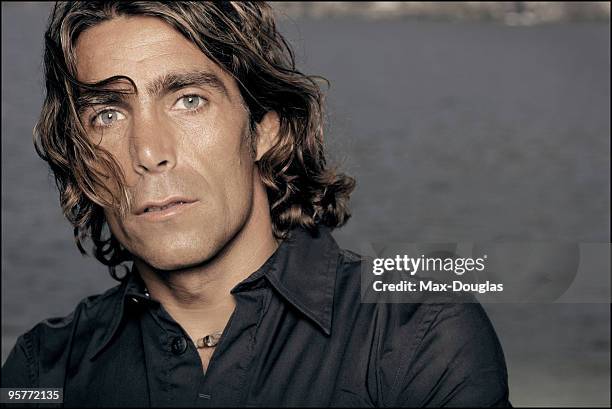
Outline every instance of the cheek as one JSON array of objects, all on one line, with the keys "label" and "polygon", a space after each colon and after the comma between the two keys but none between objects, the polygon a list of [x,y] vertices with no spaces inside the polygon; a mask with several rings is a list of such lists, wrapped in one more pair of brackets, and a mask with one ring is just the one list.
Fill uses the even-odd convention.
[{"label": "cheek", "polygon": [[252,196],[253,185],[252,181],[253,173],[253,165],[249,161],[248,155],[240,155],[226,170],[226,180],[231,181],[230,183],[225,183],[225,196],[228,200],[228,210],[233,214],[246,212],[250,208]]},{"label": "cheek", "polygon": [[109,227],[112,233],[119,242],[131,251],[132,249],[130,245],[130,240],[128,240],[129,235],[127,233],[124,229],[123,223],[121,223],[120,219],[115,216],[114,213],[108,212],[110,211],[105,211],[106,220]]},{"label": "cheek", "polygon": [[253,164],[247,149],[234,149],[230,152],[223,152],[223,156],[215,156],[218,158],[224,158],[215,160],[211,164],[212,179],[211,184],[219,195],[218,199],[223,211],[223,217],[234,220],[244,218],[250,207],[253,187],[252,179],[253,175]]},{"label": "cheek", "polygon": [[[93,164],[93,168],[98,174],[107,175],[111,174],[109,178],[102,178],[106,181],[105,186],[111,191],[113,195],[117,195],[120,191],[120,175],[123,174],[123,181],[128,188],[134,186],[138,180],[138,176],[133,170],[129,144],[126,142],[127,139],[108,141],[107,140],[100,144],[95,145],[99,150],[98,154],[100,159]],[[115,165],[115,170],[119,173],[115,174],[111,173],[111,169],[110,165]],[[107,199],[108,193],[100,190],[99,194]]]},{"label": "cheek", "polygon": [[217,192],[226,192],[223,196],[235,198],[241,193],[245,193],[246,188],[252,185],[252,173],[254,164],[249,143],[245,134],[248,121],[242,120],[230,122],[219,119],[207,123],[203,123],[198,127],[192,127],[183,131],[181,139],[180,150],[185,161],[200,174]]}]

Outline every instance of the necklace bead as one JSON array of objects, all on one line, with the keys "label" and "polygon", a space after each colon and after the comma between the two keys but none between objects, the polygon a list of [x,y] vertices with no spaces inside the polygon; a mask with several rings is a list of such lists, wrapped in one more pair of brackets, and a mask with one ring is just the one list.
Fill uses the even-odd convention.
[{"label": "necklace bead", "polygon": [[219,341],[222,334],[222,331],[218,331],[211,334],[205,336],[196,340],[196,347],[200,349],[200,348],[213,347],[217,345]]}]

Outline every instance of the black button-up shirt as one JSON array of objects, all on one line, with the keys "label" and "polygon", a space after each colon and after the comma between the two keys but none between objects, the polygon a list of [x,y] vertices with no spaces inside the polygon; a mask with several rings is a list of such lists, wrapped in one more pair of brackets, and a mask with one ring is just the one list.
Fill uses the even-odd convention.
[{"label": "black button-up shirt", "polygon": [[369,304],[360,302],[360,257],[338,247],[327,228],[320,228],[318,236],[313,237],[304,230],[295,229],[263,266],[231,290],[237,305],[204,372],[196,347],[186,333],[158,302],[150,299],[137,272],[132,271],[128,280],[101,295],[85,298],[68,317],[45,320],[20,337],[2,369],[2,387],[64,388],[64,406],[472,406],[509,406],[506,368],[502,351],[492,325],[478,303],[455,303]]}]

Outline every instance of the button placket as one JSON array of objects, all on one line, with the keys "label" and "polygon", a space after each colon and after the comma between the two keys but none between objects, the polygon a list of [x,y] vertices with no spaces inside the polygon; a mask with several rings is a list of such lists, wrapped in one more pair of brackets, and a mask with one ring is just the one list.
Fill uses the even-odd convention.
[{"label": "button placket", "polygon": [[[207,372],[204,377],[198,397],[200,401],[206,399],[212,406],[220,403],[224,405],[242,406],[247,395],[248,381],[248,373],[255,354],[255,334],[260,324],[262,312],[268,290],[267,288],[254,288],[244,292],[240,291],[235,292],[237,304],[235,310],[227,324],[225,332],[213,354]],[[212,397],[211,391],[214,391],[215,397]],[[226,352],[231,348],[231,353]],[[199,395],[209,396],[208,398]]]}]

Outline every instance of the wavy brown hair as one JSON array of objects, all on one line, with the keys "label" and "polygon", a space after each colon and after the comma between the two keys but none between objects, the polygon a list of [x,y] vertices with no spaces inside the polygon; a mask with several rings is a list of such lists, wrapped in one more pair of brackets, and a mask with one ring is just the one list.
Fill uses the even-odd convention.
[{"label": "wavy brown hair", "polygon": [[119,16],[152,16],[162,19],[199,47],[202,52],[236,79],[250,117],[251,129],[270,111],[278,112],[280,122],[280,134],[277,142],[257,163],[269,199],[274,235],[283,239],[292,228],[301,226],[314,233],[320,224],[334,228],[343,225],[350,217],[348,198],[355,185],[354,179],[326,165],[323,143],[323,95],[317,82],[322,77],[305,75],[296,69],[294,55],[289,45],[277,30],[272,9],[266,3],[222,2],[174,2],[122,1],[84,2],[58,2],[54,7],[45,36],[44,64],[46,87],[45,101],[34,134],[34,142],[38,155],[48,163],[55,176],[63,212],[73,226],[75,241],[81,253],[86,254],[84,240],[91,238],[94,256],[108,267],[113,278],[121,280],[116,273],[116,266],[133,258],[109,230],[103,208],[113,207],[124,215],[130,205],[122,171],[109,152],[89,142],[78,114],[79,93],[88,88],[102,88],[117,77],[94,84],[81,83],[76,78],[75,45],[80,34],[92,26]]}]

